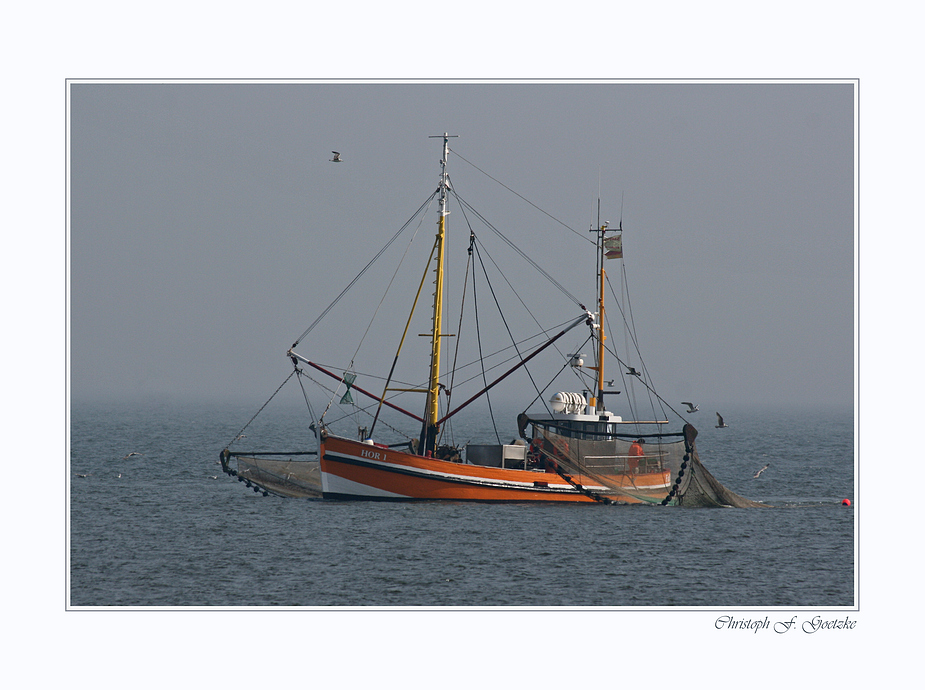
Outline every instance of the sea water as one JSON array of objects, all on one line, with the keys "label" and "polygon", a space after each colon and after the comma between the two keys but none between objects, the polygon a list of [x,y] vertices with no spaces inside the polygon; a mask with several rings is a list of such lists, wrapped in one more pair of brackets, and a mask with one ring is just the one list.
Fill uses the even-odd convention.
[{"label": "sea water", "polygon": [[[723,410],[729,429],[717,429],[709,412],[688,416],[699,431],[698,449],[705,467],[731,490],[772,507],[757,509],[691,509],[648,506],[366,502],[342,502],[262,496],[221,472],[218,452],[233,439],[255,410],[224,404],[111,404],[74,402],[70,421],[68,606],[75,607],[847,607],[856,605],[855,507],[841,504],[856,497],[853,410],[801,412],[736,409]],[[305,415],[288,412],[246,431],[251,450],[314,449]],[[494,426],[480,415],[465,432],[494,443]],[[514,436],[514,420],[500,417],[497,426]]]}]

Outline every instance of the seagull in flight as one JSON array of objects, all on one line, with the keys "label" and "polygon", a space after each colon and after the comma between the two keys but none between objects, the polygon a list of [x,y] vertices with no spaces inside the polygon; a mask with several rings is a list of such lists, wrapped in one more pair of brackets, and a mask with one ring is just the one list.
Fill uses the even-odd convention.
[{"label": "seagull in flight", "polygon": [[695,412],[699,410],[699,406],[695,406],[690,402],[684,402],[680,403],[688,407],[687,413],[691,413]]},{"label": "seagull in flight", "polygon": [[753,478],[758,478],[761,474],[763,472],[770,466],[770,462],[756,472]]},{"label": "seagull in flight", "polygon": [[716,414],[718,423],[717,422],[716,428],[727,428],[728,426],[724,421],[722,416],[717,412]]},{"label": "seagull in flight", "polygon": [[135,452],[131,452],[122,458],[123,460],[134,456],[140,456],[144,455],[141,453]]},{"label": "seagull in flight", "polygon": [[332,152],[334,156],[330,161],[333,162],[343,162],[341,158],[341,154],[339,152],[333,151]]}]

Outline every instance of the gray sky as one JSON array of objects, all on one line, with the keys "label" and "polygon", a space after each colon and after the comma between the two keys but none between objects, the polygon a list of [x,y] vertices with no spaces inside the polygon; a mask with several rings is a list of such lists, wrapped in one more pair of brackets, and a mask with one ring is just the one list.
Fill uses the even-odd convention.
[{"label": "gray sky", "polygon": [[[427,136],[450,132],[452,150],[585,236],[600,195],[603,218],[616,224],[622,211],[627,269],[638,338],[655,385],[666,398],[718,402],[851,405],[854,385],[854,87],[851,83],[655,84],[324,84],[77,84],[70,87],[71,195],[70,217],[71,381],[73,398],[220,397],[261,403],[290,370],[284,351],[436,187],[441,144]],[[502,189],[451,153],[449,171],[458,193],[579,297],[592,303],[593,266],[588,243]],[[334,313],[321,328],[330,338],[360,317]],[[512,260],[512,274],[530,292],[541,288]],[[462,214],[450,215],[451,229],[467,237]],[[564,321],[575,312],[566,307],[551,322]],[[342,152],[344,163],[329,163],[332,149]],[[391,357],[396,335],[381,340]],[[420,233],[433,234],[429,218]],[[419,279],[419,262],[407,270]]]}]

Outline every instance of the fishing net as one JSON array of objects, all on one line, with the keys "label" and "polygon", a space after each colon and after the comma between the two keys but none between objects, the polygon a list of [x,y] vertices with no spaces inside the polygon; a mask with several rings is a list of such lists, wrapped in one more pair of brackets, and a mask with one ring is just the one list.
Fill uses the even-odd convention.
[{"label": "fishing net", "polygon": [[[266,491],[287,497],[321,497],[322,491],[320,465],[317,460],[294,460],[289,457],[279,460],[279,456],[297,455],[295,454],[256,454],[240,455],[229,453],[222,453],[222,465],[225,472],[234,476],[256,491]],[[236,468],[231,467],[230,458],[236,459]]]},{"label": "fishing net", "polygon": [[681,433],[658,433],[637,435],[600,433],[591,431],[580,432],[558,428],[547,422],[540,424],[532,421],[531,454],[550,471],[555,471],[573,486],[595,500],[608,503],[635,502],[693,507],[750,507],[762,505],[735,494],[715,479],[700,462],[695,443],[696,431],[689,423]]},{"label": "fishing net", "polygon": [[697,434],[696,429],[689,424],[685,424],[684,429],[685,442],[690,448],[690,475],[682,494],[681,505],[692,507],[765,507],[765,505],[743,497],[728,489],[711,475],[700,461],[694,440]]}]

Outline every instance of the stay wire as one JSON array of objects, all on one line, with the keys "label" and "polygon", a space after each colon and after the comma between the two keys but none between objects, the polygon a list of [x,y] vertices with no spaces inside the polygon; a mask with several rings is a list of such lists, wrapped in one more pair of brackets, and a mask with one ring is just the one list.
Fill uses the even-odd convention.
[{"label": "stay wire", "polygon": [[[446,390],[447,400],[447,412],[450,411],[452,391],[455,385],[455,378],[458,361],[460,344],[462,339],[464,316],[469,274],[472,261],[472,249],[475,239],[475,235],[470,226],[470,243],[463,283],[459,313],[459,320],[453,360],[450,376],[449,386]],[[441,442],[447,425],[444,425],[444,429],[441,429]],[[453,435],[451,430],[450,438],[453,443]]]},{"label": "stay wire", "polygon": [[[630,329],[630,322],[627,321],[623,308],[617,299],[609,279],[607,277],[607,283],[616,304],[623,318],[625,330],[628,332],[640,361],[640,365],[647,378],[650,378],[649,374],[638,345],[636,338],[635,329]],[[657,393],[654,387],[641,378],[639,378],[640,384],[647,389],[648,392],[663,405],[681,419],[685,418]],[[621,366],[621,377],[624,383],[624,388],[626,381],[622,369],[628,367],[611,347],[609,344],[605,344],[605,348],[611,355]],[[613,340],[613,334],[611,329],[611,340]],[[610,328],[609,322],[607,327]]]},{"label": "stay wire", "polygon": [[[460,332],[463,320],[463,310],[466,292],[465,287],[469,274],[471,259],[474,252],[488,284],[499,314],[507,330],[518,358],[523,359],[516,341],[512,336],[490,281],[479,247],[484,249],[484,245],[479,241],[473,229],[466,211],[466,206],[450,187],[451,193],[458,203],[470,233],[470,240],[463,293],[463,298],[460,309]],[[487,387],[488,383],[484,364],[485,360],[482,352],[481,331],[478,310],[478,302],[476,284],[476,272],[473,268],[472,275],[472,285],[476,332],[483,385]],[[505,280],[523,307],[542,331],[542,326],[498,267],[496,262],[486,250],[489,259]],[[490,395],[486,392],[486,399],[488,403],[489,411],[497,440],[501,443],[494,416]],[[454,366],[451,381],[451,390],[455,386],[456,360]],[[457,354],[460,341],[460,333],[457,333]],[[527,370],[535,389],[538,389],[530,374]],[[450,411],[448,402],[448,412]]]},{"label": "stay wire", "polygon": [[[515,354],[488,367],[485,371],[493,371],[511,362],[522,358]],[[536,334],[520,341],[518,344],[525,344],[532,340],[542,336],[548,341],[550,337],[548,331],[542,333]],[[506,351],[513,348],[513,345],[508,345],[490,354],[484,359],[489,359]],[[475,374],[469,378],[459,382],[455,385],[458,387],[469,383],[481,375]],[[457,371],[461,371],[477,364],[477,361],[472,361],[457,368]],[[556,327],[550,328],[549,331],[553,331],[558,328],[566,325],[571,322],[567,322]]]},{"label": "stay wire", "polygon": [[[505,317],[504,312],[499,303],[496,293],[489,277],[485,263],[482,257],[482,252],[484,251],[489,260],[507,284],[511,291],[523,307],[526,312],[533,320],[542,332],[543,327],[513,286],[485,246],[478,238],[472,229],[466,210],[468,205],[453,191],[453,195],[459,204],[463,216],[470,230],[470,247],[469,251],[470,255],[474,252],[479,265],[482,269],[482,271],[499,314],[511,340],[515,351],[519,359],[524,359],[517,342],[512,333]],[[534,388],[538,392],[538,397],[542,397],[542,393],[528,368],[524,368]],[[480,361],[485,362],[481,355],[481,345],[480,336],[481,330],[478,324],[478,315],[476,312],[476,330],[479,341]],[[473,269],[473,299],[476,305],[477,311],[477,296],[475,278],[476,269]],[[471,210],[487,225],[491,225],[473,209]],[[491,411],[491,403],[489,397],[489,410],[492,415],[492,423],[495,425],[494,415]],[[485,379],[484,363],[482,366],[483,383]],[[500,438],[495,426],[496,436],[500,445]],[[557,346],[555,346],[557,351],[561,352]],[[468,263],[467,265],[467,276],[468,274]]]},{"label": "stay wire", "polygon": [[300,336],[296,340],[293,344],[292,348],[296,347],[315,327],[326,315],[343,297],[365,273],[381,256],[391,245],[397,238],[411,223],[432,201],[439,191],[439,187],[430,196],[367,264],[358,274],[324,310]]},{"label": "stay wire", "polygon": [[[542,391],[539,391],[537,397],[532,400],[524,409],[526,412],[533,404],[542,399],[543,394],[547,391],[552,384],[571,363],[570,359],[565,361],[565,362],[558,372],[554,375],[550,381]],[[580,351],[591,339],[593,336],[589,335],[577,350]],[[545,399],[542,400],[545,409],[548,413],[552,413]]]},{"label": "stay wire", "polygon": [[461,206],[465,206],[484,224],[512,249],[517,253],[569,299],[582,309],[586,311],[584,304],[531,258],[512,241],[503,234],[473,207],[455,192],[453,192],[453,196],[457,199]]},{"label": "stay wire", "polygon": [[568,230],[581,238],[582,240],[594,243],[589,237],[575,230],[562,221],[556,218],[520,194],[486,172],[461,155],[454,149],[450,149],[456,156],[496,183],[503,187],[528,204]]},{"label": "stay wire", "polygon": [[[626,296],[627,309],[629,313],[629,322],[631,329],[631,335],[634,346],[642,368],[650,382],[652,380],[642,355],[642,351],[637,338],[628,281],[625,268],[621,273],[622,288]],[[656,392],[654,386],[649,388],[652,394],[659,402],[670,410],[681,419],[685,419],[679,413]],[[608,284],[613,295],[613,288],[608,279]],[[653,404],[652,408],[654,413],[655,409]],[[664,408],[660,409],[664,414]]]},{"label": "stay wire", "polygon": [[[376,317],[384,302],[396,278],[401,271],[401,267],[416,236],[424,219],[424,213],[416,213],[412,218],[420,214],[420,217],[417,226],[406,246],[405,250],[397,264],[396,268],[383,293],[377,306],[369,320],[366,328],[344,373],[354,371],[354,364],[362,346],[371,329]],[[427,204],[428,208],[433,199],[433,194]],[[328,407],[332,404],[329,402]]]},{"label": "stay wire", "polygon": [[[304,374],[301,369],[296,368],[296,370],[299,374],[298,380],[308,411],[311,421],[311,426],[318,430],[319,421],[316,418],[312,407],[302,378]],[[317,441],[317,431],[314,432]]]},{"label": "stay wire", "polygon": [[[476,271],[473,269],[473,279],[472,283],[475,321],[476,325],[476,335],[477,339],[483,384],[487,388],[488,384],[484,362],[481,339],[481,331],[479,319],[478,303],[476,287]],[[494,416],[491,402],[491,398],[487,390],[485,396],[489,409],[489,413],[498,444],[501,445],[501,442]],[[476,257],[478,259],[478,249],[475,247]]]},{"label": "stay wire", "polygon": [[286,378],[269,398],[258,410],[251,418],[239,431],[234,438],[226,447],[226,449],[232,445],[234,441],[241,437],[243,433],[249,426],[266,407],[279,392],[282,388],[297,371],[295,368]]},{"label": "stay wire", "polygon": [[[301,375],[311,381],[326,393],[335,393],[336,389],[321,382],[303,371]],[[353,413],[342,413],[340,417],[324,423],[325,428],[330,428],[341,423],[345,420],[353,418],[358,419]],[[361,412],[372,418],[374,416],[369,410],[377,404],[373,402],[364,407],[358,405],[354,405],[356,411]],[[409,440],[413,439],[405,433],[384,421],[380,419],[379,423],[387,427],[393,432],[398,435],[403,436]]]},{"label": "stay wire", "polygon": [[[536,325],[540,328],[541,332],[547,332],[553,329],[544,329],[542,325],[524,301],[521,297],[517,291],[508,279],[505,273],[498,265],[491,254],[482,242],[477,238],[478,246],[482,249],[479,253],[479,259],[483,266],[483,271],[485,271],[484,264],[481,258],[481,252],[484,252],[485,254],[506,283],[512,292],[521,304],[526,312],[533,320]],[[561,355],[559,356],[564,356],[557,343],[552,346]],[[545,391],[551,385],[552,381],[543,390]],[[534,389],[539,390],[538,388],[534,381]],[[582,345],[582,348],[587,343],[587,339]],[[530,375],[529,370],[527,370],[528,375]],[[517,349],[516,344],[513,346]],[[518,354],[519,356],[519,350],[517,350]],[[566,366],[569,365],[567,361]],[[531,376],[531,382],[532,380],[532,374]],[[556,377],[559,375],[557,373]],[[552,379],[555,380],[555,377]],[[535,402],[535,398],[533,402]],[[533,404],[531,401],[531,405]],[[500,312],[500,306],[499,309]]]},{"label": "stay wire", "polygon": [[[517,354],[520,359],[523,359],[523,356],[512,333],[499,303],[493,287],[490,280],[477,244],[475,250],[479,264],[482,268],[487,283],[493,299],[498,310],[499,315],[510,338]],[[539,393],[539,388],[528,368],[524,365],[524,369],[531,381],[535,390]]]},{"label": "stay wire", "polygon": [[[488,283],[488,289],[494,302],[498,310],[498,314],[501,318],[501,323],[503,323],[508,336],[511,340],[511,344],[514,346],[514,350],[519,358],[523,360],[523,355],[520,351],[513,333],[511,333],[511,327],[508,325],[507,320],[504,316],[504,311],[498,301],[498,297],[495,293],[495,289],[488,276],[488,271],[485,267],[485,263],[482,259],[482,255],[477,244],[475,250],[475,257],[479,260],[479,264],[482,268],[482,272],[485,276],[485,282]],[[534,377],[530,375],[530,370],[524,367],[524,371],[526,371],[532,382]],[[539,389],[534,381],[533,388]]]}]

